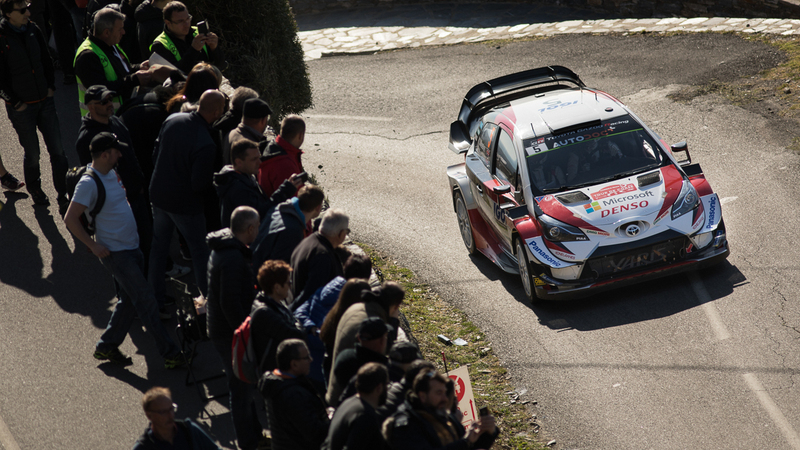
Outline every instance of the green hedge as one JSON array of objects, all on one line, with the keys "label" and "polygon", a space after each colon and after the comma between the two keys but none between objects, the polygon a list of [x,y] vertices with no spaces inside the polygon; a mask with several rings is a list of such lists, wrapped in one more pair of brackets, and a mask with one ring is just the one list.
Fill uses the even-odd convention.
[{"label": "green hedge", "polygon": [[234,87],[242,85],[255,89],[267,100],[275,113],[271,119],[271,125],[276,128],[282,118],[291,113],[299,114],[313,105],[311,85],[302,47],[297,35],[298,29],[288,0],[183,0],[196,21],[208,19],[211,31],[219,35],[221,45],[229,65],[225,75]]}]

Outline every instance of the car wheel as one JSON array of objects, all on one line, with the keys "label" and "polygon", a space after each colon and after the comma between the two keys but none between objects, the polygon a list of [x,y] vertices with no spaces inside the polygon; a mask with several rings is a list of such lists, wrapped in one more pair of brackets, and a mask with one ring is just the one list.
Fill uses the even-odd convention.
[{"label": "car wheel", "polygon": [[474,254],[476,248],[468,212],[464,198],[460,191],[455,191],[456,201],[456,210],[459,229],[464,243],[467,249],[469,254]]},{"label": "car wheel", "polygon": [[522,239],[518,239],[516,243],[516,255],[518,262],[519,273],[525,291],[526,297],[532,302],[534,303],[539,300],[535,293],[529,262],[527,258],[527,253],[524,248]]}]

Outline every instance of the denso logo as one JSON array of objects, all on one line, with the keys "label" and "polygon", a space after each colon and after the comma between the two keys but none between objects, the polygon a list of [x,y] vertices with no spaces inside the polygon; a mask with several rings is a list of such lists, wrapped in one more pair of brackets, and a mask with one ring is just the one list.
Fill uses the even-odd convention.
[{"label": "denso logo", "polygon": [[616,198],[609,199],[607,200],[603,200],[603,206],[610,206],[616,204],[624,203],[648,197],[653,197],[654,195],[650,189],[649,191],[645,191],[635,194],[627,195]]},{"label": "denso logo", "polygon": [[637,203],[634,203],[612,207],[610,210],[606,209],[601,211],[601,217],[608,217],[606,216],[617,214],[624,211],[635,210],[639,208],[644,208],[650,205],[646,199]]},{"label": "denso logo", "polygon": [[717,196],[712,196],[709,200],[709,211],[708,215],[709,219],[705,228],[710,230],[714,226],[716,221],[717,205]]},{"label": "denso logo", "polygon": [[527,242],[530,249],[535,254],[542,260],[551,264],[552,266],[557,268],[564,267],[564,264],[560,261],[554,258],[547,252],[543,249],[538,246],[535,240],[531,240]]},{"label": "denso logo", "polygon": [[599,200],[618,195],[629,192],[632,192],[638,190],[634,184],[619,184],[617,185],[608,186],[602,189],[597,192],[591,194],[592,199]]}]

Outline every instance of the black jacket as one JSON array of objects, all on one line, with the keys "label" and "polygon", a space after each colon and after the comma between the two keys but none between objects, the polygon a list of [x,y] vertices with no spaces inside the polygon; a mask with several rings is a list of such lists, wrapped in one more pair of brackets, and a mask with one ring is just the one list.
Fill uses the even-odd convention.
[{"label": "black jacket", "polygon": [[211,137],[209,125],[197,111],[190,113],[177,113],[168,117],[162,127],[155,145],[153,154],[154,170],[150,185],[150,197],[152,205],[171,213],[189,215],[202,214],[204,210],[204,200],[205,194],[214,192],[212,182],[217,148]]},{"label": "black jacket", "polygon": [[155,142],[159,134],[162,125],[168,116],[165,105],[158,102],[154,94],[149,93],[139,100],[129,102],[118,112],[122,121],[129,130],[134,150],[148,186],[154,168],[152,155]]},{"label": "black jacket", "polygon": [[[219,450],[219,448],[209,436],[197,425],[187,418],[183,420],[177,419],[175,421],[176,428],[183,438],[189,445],[192,450]],[[138,439],[134,445],[132,450],[160,450],[166,443],[157,442],[149,426]]]},{"label": "black jacket", "polygon": [[[331,378],[326,396],[332,406],[336,407],[345,399],[355,394],[355,387],[354,378],[361,367],[370,362],[376,362],[388,367],[388,357],[381,353],[374,351],[362,346],[360,343],[356,343],[354,348],[350,348],[343,351],[337,356],[334,362],[331,374]],[[352,380],[352,390],[348,392],[347,388]]]},{"label": "black jacket", "polygon": [[163,11],[152,6],[152,2],[148,0],[142,3],[136,8],[134,16],[137,25],[137,31],[136,36],[140,54],[143,59],[148,59],[152,53],[150,47],[153,43],[156,37],[163,31],[164,25]]},{"label": "black jacket", "polygon": [[293,306],[297,307],[303,303],[319,288],[324,286],[336,276],[343,276],[343,264],[329,240],[316,231],[303,240],[294,250],[291,257],[292,277],[294,300]]},{"label": "black jacket", "polygon": [[207,273],[208,278],[207,327],[208,336],[212,339],[231,339],[234,332],[250,313],[253,302],[256,296],[255,279],[250,267],[251,251],[247,246],[233,236],[229,227],[207,234],[206,241],[211,251],[209,259]]},{"label": "black jacket", "polygon": [[[389,446],[394,450],[466,450],[474,448],[489,449],[500,432],[498,427],[493,435],[486,433],[482,434],[472,446],[465,437],[465,430],[457,418],[451,415],[446,417],[420,404],[419,400],[412,396],[402,404],[394,415],[388,419],[385,425],[389,436]],[[451,431],[454,441],[447,445],[443,445],[433,425],[420,412],[426,413]]]},{"label": "black jacket", "polygon": [[117,172],[125,188],[127,198],[131,201],[137,200],[145,188],[144,177],[132,144],[131,136],[127,128],[117,116],[110,117],[108,125],[101,123],[90,118],[88,114],[81,119],[81,125],[75,146],[81,165],[85,165],[91,162],[90,142],[100,132],[110,132],[116,134],[119,140],[129,146],[127,149],[120,149],[122,156],[117,165]]},{"label": "black jacket", "polygon": [[221,70],[225,70],[226,66],[224,57],[219,45],[214,51],[207,46],[199,51],[194,49],[191,44],[194,38],[193,34],[193,30],[182,39],[179,39],[164,27],[163,31],[172,41],[181,57],[179,62],[172,53],[159,42],[156,41],[152,43],[152,51],[163,57],[171,64],[187,75],[195,65],[200,62],[207,62],[217,67]]},{"label": "black jacket", "polygon": [[220,206],[221,222],[223,227],[229,227],[232,211],[239,206],[250,206],[257,210],[261,219],[265,218],[272,207],[294,196],[297,190],[293,184],[287,180],[270,198],[265,195],[253,176],[236,171],[231,165],[225,165],[220,172],[214,174],[213,182],[220,200]]},{"label": "black jacket", "polygon": [[117,93],[124,99],[130,99],[134,88],[139,85],[139,79],[132,75],[141,68],[139,64],[129,64],[129,69],[126,69],[123,64],[118,58],[114,56],[114,50],[103,42],[93,36],[87,37],[107,55],[113,69],[117,76],[117,80],[111,81],[107,80],[105,74],[100,58],[94,52],[87,50],[82,52],[76,57],[75,64],[75,72],[76,76],[86,88],[95,85],[102,85]]},{"label": "black jacket", "polygon": [[322,450],[379,450],[388,448],[381,433],[382,421],[372,406],[358,397],[351,397],[342,403],[337,409],[332,419],[330,428]]},{"label": "black jacket", "polygon": [[308,377],[302,376],[295,378],[270,372],[265,374],[259,381],[258,387],[266,402],[268,410],[269,426],[272,436],[272,450],[318,450],[328,433],[329,423],[325,402]]},{"label": "black jacket", "polygon": [[290,199],[278,205],[270,211],[266,217],[262,217],[259,233],[253,245],[253,262],[254,268],[259,267],[265,260],[282,260],[290,264],[293,252],[304,238],[306,224],[297,211],[294,199]]},{"label": "black jacket", "polygon": [[55,89],[55,80],[53,63],[48,52],[48,47],[40,30],[33,22],[28,22],[25,32],[16,32],[5,17],[0,23],[0,98],[15,108],[21,107],[22,103],[34,103],[44,100],[48,94],[48,89]]},{"label": "black jacket", "polygon": [[259,376],[265,372],[270,372],[277,367],[276,352],[278,346],[283,340],[293,338],[305,340],[306,334],[301,325],[288,309],[282,304],[276,301],[262,292],[259,292],[253,305],[251,328],[251,339],[253,343],[253,349],[259,361]]}]

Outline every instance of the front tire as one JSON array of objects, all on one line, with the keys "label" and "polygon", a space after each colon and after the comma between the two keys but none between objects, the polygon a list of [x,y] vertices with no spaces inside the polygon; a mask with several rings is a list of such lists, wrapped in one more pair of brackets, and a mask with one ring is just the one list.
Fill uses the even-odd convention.
[{"label": "front tire", "polygon": [[530,271],[530,265],[527,257],[527,253],[523,245],[523,241],[521,238],[516,241],[516,251],[515,253],[517,258],[520,277],[524,288],[527,299],[533,303],[537,303],[538,299],[535,293],[533,278]]},{"label": "front tire", "polygon": [[470,255],[474,254],[476,249],[474,238],[472,231],[472,227],[465,201],[460,191],[455,191],[456,203],[456,209],[458,224],[462,239]]}]

